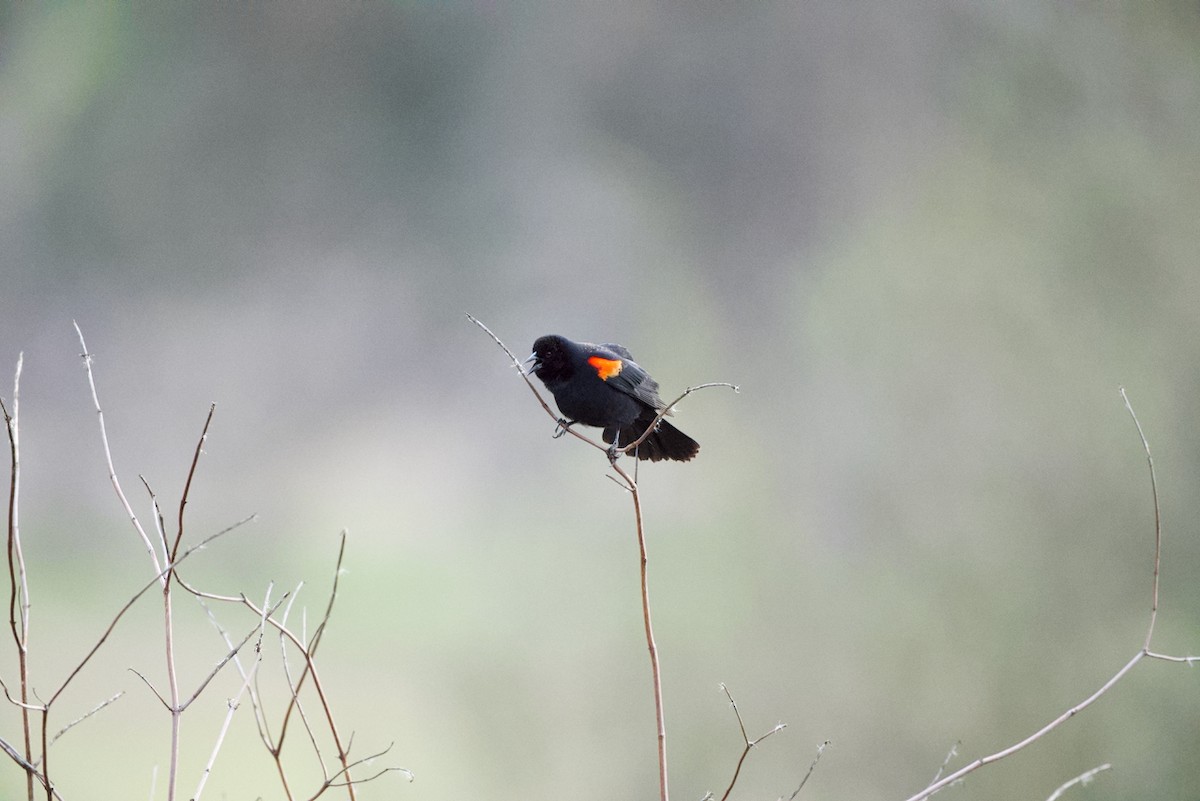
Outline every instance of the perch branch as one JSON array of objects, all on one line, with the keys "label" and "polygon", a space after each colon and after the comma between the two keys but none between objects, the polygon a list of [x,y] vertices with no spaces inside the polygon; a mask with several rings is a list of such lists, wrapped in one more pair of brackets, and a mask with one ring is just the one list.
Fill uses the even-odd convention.
[{"label": "perch branch", "polygon": [[626,483],[633,500],[640,565],[640,587],[644,628],[651,663],[657,733],[657,745],[660,787],[660,801],[669,801],[666,741],[665,713],[658,651],[653,630],[647,571],[648,559],[639,489],[634,479],[614,461],[612,467]]}]

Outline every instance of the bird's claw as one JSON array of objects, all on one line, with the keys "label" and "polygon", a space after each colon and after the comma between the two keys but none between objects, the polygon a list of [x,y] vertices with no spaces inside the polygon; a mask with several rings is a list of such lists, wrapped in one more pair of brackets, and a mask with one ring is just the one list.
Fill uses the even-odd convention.
[{"label": "bird's claw", "polygon": [[559,418],[555,429],[552,435],[552,438],[556,439],[561,437],[566,434],[568,430],[574,421],[568,421],[563,418]]}]

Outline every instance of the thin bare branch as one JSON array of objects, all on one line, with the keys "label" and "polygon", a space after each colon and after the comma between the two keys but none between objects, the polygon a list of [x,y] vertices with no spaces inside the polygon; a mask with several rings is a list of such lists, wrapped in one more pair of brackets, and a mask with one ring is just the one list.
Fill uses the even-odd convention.
[{"label": "thin bare branch", "polygon": [[[11,459],[7,521],[7,550],[10,586],[9,622],[18,659],[24,756],[26,763],[33,761],[32,731],[29,705],[29,632],[31,604],[19,524],[20,468],[19,422],[20,380],[23,368],[23,351],[18,357],[14,374],[11,413],[0,397],[0,410],[3,414],[10,447]],[[34,799],[34,775],[27,772],[26,781],[27,798]]]},{"label": "thin bare branch", "polygon": [[[405,774],[410,782],[414,780],[413,772],[403,767],[394,766],[384,768],[368,777],[351,781],[337,781],[346,773],[345,769],[339,771],[329,778],[324,785],[310,800],[317,799],[328,787],[347,787],[352,784],[361,785],[379,778],[389,773],[398,772]],[[395,744],[391,743],[381,751],[362,758],[350,763],[349,768],[356,768],[367,764],[388,754]]]},{"label": "thin bare branch", "polygon": [[344,529],[340,534],[340,542],[332,586],[329,597],[323,617],[309,642],[308,651],[311,656],[315,656],[320,641],[330,619],[335,601],[337,597],[345,551],[348,532]]},{"label": "thin bare branch", "polygon": [[[414,775],[409,769],[397,766],[393,766],[380,769],[376,773],[364,778],[344,781],[332,781],[326,787],[346,787],[362,785],[375,780],[390,773],[398,772],[404,774],[410,782],[414,780]],[[323,790],[311,798],[315,799],[325,791]]]},{"label": "thin bare branch", "polygon": [[1000,760],[1028,746],[1082,711],[1103,695],[1139,662],[1145,656],[1145,652],[1139,650],[1131,660],[1097,690],[1083,701],[1067,710],[1053,720],[1022,740],[1006,748],[976,760],[933,783],[920,792],[910,797],[907,801],[920,801],[941,789],[984,766]]},{"label": "thin bare branch", "polygon": [[1183,656],[1177,656],[1167,655],[1150,651],[1145,652],[1146,657],[1166,661],[1180,663],[1185,663],[1193,667],[1200,661],[1200,656],[1193,655]]},{"label": "thin bare branch", "polygon": [[616,461],[611,461],[612,468],[628,485],[634,506],[636,534],[638,544],[640,565],[640,588],[645,636],[650,657],[657,731],[657,745],[660,787],[660,801],[669,801],[665,715],[659,657],[653,630],[648,584],[648,558],[640,496],[637,483]]},{"label": "thin bare branch", "polygon": [[224,741],[234,714],[240,705],[242,697],[249,693],[254,704],[254,695],[253,682],[262,661],[261,654],[261,641],[265,633],[266,619],[267,614],[265,610],[272,589],[269,585],[264,603],[264,613],[252,635],[257,631],[259,644],[255,649],[255,654],[251,668],[247,671],[243,670],[239,658],[240,646],[234,647],[227,633],[219,624],[206,605],[205,610],[230,649],[230,656],[234,661],[243,679],[242,684],[237,693],[227,704],[227,711],[209,758],[201,775],[196,791],[191,797],[191,801],[199,801]]},{"label": "thin bare branch", "polygon": [[173,613],[173,593],[170,580],[176,569],[168,554],[167,561],[167,573],[162,588],[164,631],[165,665],[170,696],[169,708],[171,720],[171,730],[168,773],[167,801],[174,801],[177,787],[182,721],[182,707],[180,701],[179,684],[175,660]]},{"label": "thin bare branch", "polygon": [[[266,615],[274,585],[272,581],[266,589],[263,605],[263,613],[260,617],[260,627],[263,632],[255,646],[255,665],[249,671],[242,665],[239,653],[234,655],[234,664],[246,685],[260,738],[268,752],[273,753],[274,747],[270,734],[257,686],[259,672],[256,667],[261,663],[262,639],[265,635]],[[202,596],[197,599],[228,648],[233,649],[233,642],[227,631],[221,625],[212,609],[205,603]],[[289,597],[286,592],[280,600]],[[180,579],[181,586],[188,586]]]},{"label": "thin bare branch", "polygon": [[744,748],[737,761],[733,776],[720,801],[727,801],[739,777],[744,762],[751,749],[764,739],[786,728],[786,724],[782,723],[778,724],[773,728],[755,740],[749,739],[739,709],[728,688],[725,684],[721,682],[720,687],[725,694],[735,715],[744,744]]},{"label": "thin bare branch", "polygon": [[[175,571],[175,580],[188,592],[200,599],[207,599],[240,604],[244,598],[240,595],[234,596],[228,596],[202,591],[189,584]],[[222,536],[250,523],[257,521],[257,514],[254,513],[234,523],[219,531],[216,536]],[[202,549],[209,540],[205,540],[192,550]],[[176,563],[182,561],[182,556]]]},{"label": "thin bare branch", "polygon": [[61,796],[51,784],[44,774],[38,771],[36,767],[27,761],[13,746],[0,737],[0,748],[30,776],[42,785],[52,797],[61,800]]},{"label": "thin bare branch", "polygon": [[1139,420],[1129,400],[1124,387],[1119,388],[1120,393],[1126,408],[1132,418],[1143,446],[1149,472],[1153,504],[1155,541],[1151,612],[1149,624],[1143,646],[1144,650],[1149,650],[1155,627],[1159,600],[1160,567],[1162,536],[1161,515],[1154,464],[1149,445]]},{"label": "thin bare branch", "polygon": [[50,740],[50,745],[52,745],[61,737],[77,725],[86,720],[117,700],[124,695],[125,691],[123,690],[118,692],[60,729]]},{"label": "thin bare branch", "polygon": [[[14,374],[11,413],[0,396],[0,410],[3,414],[10,446],[11,464],[8,513],[8,539],[11,594],[10,603],[10,619],[14,628],[13,634],[19,649],[24,651],[27,641],[28,611],[28,590],[24,572],[24,565],[19,534],[20,461],[19,456],[19,412],[20,380],[23,369],[23,351],[18,356]],[[19,593],[25,602],[20,616],[16,614]],[[19,579],[14,573],[14,567],[19,573]]]},{"label": "thin bare branch", "polygon": [[[284,630],[290,617],[294,602],[303,583],[297,587],[282,616],[279,640],[280,660],[289,694],[289,704],[282,719],[280,740],[273,753],[277,761],[282,750],[284,737],[290,722],[292,709],[298,714],[304,731],[313,752],[321,769],[323,782],[330,781],[330,773],[313,726],[310,721],[303,702],[299,694],[299,683],[293,675],[287,647],[289,640],[303,655],[312,656],[306,631],[307,625],[306,608],[301,611],[302,629],[298,635]],[[281,773],[283,768],[281,763],[279,769]]]},{"label": "thin bare branch", "polygon": [[[340,534],[340,544],[335,566],[333,583],[324,615],[313,635],[306,645],[303,640],[297,644],[305,658],[305,663],[299,678],[293,686],[292,698],[285,712],[281,726],[280,741],[281,747],[292,708],[299,705],[299,692],[307,676],[313,671],[315,654],[323,632],[330,618],[338,590],[340,576],[342,572],[347,537],[347,533],[344,529]],[[339,741],[338,748],[344,765],[345,755]]]},{"label": "thin bare branch", "polygon": [[[236,697],[228,701],[226,715],[219,731],[208,761],[203,769],[196,789],[191,797],[191,801],[199,801],[208,779],[211,774],[234,714],[240,705],[240,701],[250,683],[250,678],[247,678]],[[258,662],[251,669],[252,673],[256,673]]]},{"label": "thin bare branch", "polygon": [[[174,644],[172,577],[176,575],[176,559],[184,534],[184,514],[196,468],[215,412],[215,403],[211,405],[191,462],[181,497],[178,516],[178,528],[173,545],[168,547],[164,536],[164,560],[167,565],[167,572],[163,582],[163,610],[166,669],[170,695],[171,729],[169,774],[167,793],[167,801],[174,801],[178,781],[182,719],[182,715],[186,707],[197,697],[226,662],[222,662],[199,687],[189,702],[181,702]],[[160,530],[166,527],[160,524]]]},{"label": "thin bare branch", "polygon": [[1108,770],[1112,767],[1110,763],[1105,763],[1085,772],[1063,784],[1052,793],[1045,801],[1057,801],[1067,790],[1076,785],[1085,786],[1091,782],[1099,773]]},{"label": "thin bare branch", "polygon": [[166,576],[150,539],[137,516],[134,512],[122,489],[115,470],[103,415],[96,388],[92,367],[93,356],[88,350],[78,323],[73,321],[82,349],[81,357],[84,362],[94,405],[98,417],[102,443],[110,480],[119,499],[134,528],[142,540],[153,562],[156,571],[165,581]]},{"label": "thin bare branch", "polygon": [[[557,424],[562,418],[553,411],[524,370],[521,363],[505,343],[484,324],[467,312],[466,317],[478,326],[492,338],[506,353],[521,377],[535,397],[551,419],[555,420]],[[609,447],[590,438],[576,430],[575,426],[570,426],[562,429],[562,430],[597,449],[607,453]]]},{"label": "thin bare branch", "polygon": [[[1006,748],[976,760],[933,783],[907,801],[921,801],[948,785],[985,765],[998,761],[1028,746],[1081,712],[1103,695],[1132,669],[1144,657],[1151,656],[1150,645],[1154,630],[1158,606],[1159,582],[1162,536],[1161,517],[1156,479],[1148,441],[1123,387],[1119,391],[1126,407],[1134,421],[1148,464],[1155,521],[1154,531],[1155,539],[1151,610],[1147,633],[1140,650],[1119,670],[1097,690],[1081,702],[1067,710],[1026,738]],[[1154,653],[1154,658],[1175,662],[1195,663],[1194,657],[1170,657]]]},{"label": "thin bare branch", "polygon": [[197,443],[181,497],[178,516],[178,529],[174,544],[170,550],[170,561],[174,561],[184,534],[184,514],[199,459],[208,436],[209,429],[215,413],[216,402],[210,404],[210,408],[200,437]]},{"label": "thin bare branch", "polygon": [[8,702],[17,707],[39,712],[44,710],[44,704],[33,704],[25,702],[13,697],[6,683],[0,678],[0,687]]},{"label": "thin bare branch", "polygon": [[665,405],[657,414],[654,419],[639,438],[617,449],[617,453],[629,453],[634,450],[654,432],[663,418],[673,412],[675,406],[692,393],[702,389],[716,387],[724,387],[731,388],[736,393],[740,393],[740,387],[734,384],[726,382],[709,382],[686,388],[682,394],[669,404]]},{"label": "thin bare branch", "polygon": [[331,775],[323,753],[321,749],[315,729],[309,718],[306,708],[297,691],[298,685],[293,679],[285,658],[285,669],[289,686],[293,691],[291,702],[295,711],[298,715],[303,729],[314,754],[321,768],[323,780],[328,782]]},{"label": "thin bare branch", "polygon": [[[275,760],[287,799],[293,798],[280,757],[285,739],[287,722],[292,709],[296,704],[298,694],[306,680],[310,678],[325,719],[325,725],[333,742],[338,760],[344,769],[349,770],[348,750],[343,744],[329,700],[315,662],[304,638],[297,635],[281,622],[270,616],[265,616],[266,622],[274,628],[296,648],[304,659],[304,668],[294,685],[293,695],[289,702],[277,741],[273,749],[269,749]],[[264,615],[263,609],[243,595],[241,599],[242,604],[258,615]],[[350,782],[347,788],[351,801],[355,798],[354,781],[347,773],[347,778]],[[343,547],[339,548],[339,558],[334,575],[340,574],[342,567],[341,560],[344,554],[344,539]],[[331,599],[327,612],[333,607]]]},{"label": "thin bare branch", "polygon": [[[827,740],[818,746],[816,753],[805,775],[796,789],[788,798],[787,801],[793,801],[800,793],[813,774],[818,763],[824,751],[828,748],[831,743]],[[778,801],[783,801],[782,796]]]},{"label": "thin bare branch", "polygon": [[[281,632],[280,641],[281,661],[287,684],[291,693],[288,707],[284,715],[280,733],[286,730],[293,709],[299,716],[304,731],[322,772],[323,787],[328,787],[331,776],[314,727],[310,721],[304,703],[299,694],[299,687],[305,676],[303,672],[299,681],[294,678],[287,650],[287,641]],[[307,646],[298,646],[300,653],[309,659],[312,655],[312,643],[316,641],[307,638],[307,606],[301,610],[301,631],[298,636],[300,643],[308,643]],[[285,621],[291,612],[290,606],[284,617]],[[349,754],[349,746],[344,750]]]},{"label": "thin bare branch", "polygon": [[146,490],[151,501],[152,511],[152,517],[159,543],[163,549],[164,561],[169,550],[169,546],[165,530],[165,523],[163,515],[155,493],[146,478],[139,473],[138,476]]},{"label": "thin bare branch", "polygon": [[[179,705],[179,712],[183,711],[195,701],[216,676],[240,651],[255,635],[261,633],[263,623],[259,623],[239,642],[231,647],[227,654],[216,664],[212,670],[200,684],[191,697]],[[267,616],[271,615],[283,602],[283,598],[267,612]]]},{"label": "thin bare branch", "polygon": [[129,667],[128,670],[141,679],[144,684],[148,687],[168,711],[172,710],[171,703],[162,695],[158,691],[148,679],[140,672],[136,668]]},{"label": "thin bare branch", "polygon": [[[141,596],[161,581],[165,575],[165,571],[155,576],[126,602],[117,613],[99,639],[69,674],[45,705],[47,709],[65,690],[72,681],[106,641],[122,618]],[[235,524],[213,534],[186,550],[176,561],[176,566],[198,551],[202,550],[213,541],[235,530],[241,524]]]},{"label": "thin bare branch", "polygon": [[942,763],[936,772],[930,783],[937,782],[944,773],[949,765],[952,759],[958,755],[958,750],[961,745],[961,741],[956,741],[951,747]]}]

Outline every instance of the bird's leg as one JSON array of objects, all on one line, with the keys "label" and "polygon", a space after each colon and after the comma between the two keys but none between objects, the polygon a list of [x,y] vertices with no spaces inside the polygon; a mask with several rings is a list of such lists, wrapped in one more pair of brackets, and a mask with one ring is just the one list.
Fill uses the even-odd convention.
[{"label": "bird's leg", "polygon": [[563,418],[559,418],[552,437],[556,439],[561,437],[566,434],[571,425],[572,425],[577,421],[568,421]]},{"label": "bird's leg", "polygon": [[611,464],[615,464],[620,455],[618,452],[619,446],[619,442],[620,430],[618,429],[614,434],[613,441],[607,450],[607,455]]}]

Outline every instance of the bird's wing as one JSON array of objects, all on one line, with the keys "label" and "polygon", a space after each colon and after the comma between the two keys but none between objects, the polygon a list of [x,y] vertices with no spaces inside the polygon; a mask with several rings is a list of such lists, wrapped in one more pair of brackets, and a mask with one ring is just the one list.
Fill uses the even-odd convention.
[{"label": "bird's wing", "polygon": [[622,364],[621,370],[605,379],[609,385],[633,397],[657,411],[664,405],[658,391],[660,386],[643,368],[634,361],[629,350],[619,344],[605,343],[599,347],[603,350],[609,351],[612,356],[620,360]]}]

